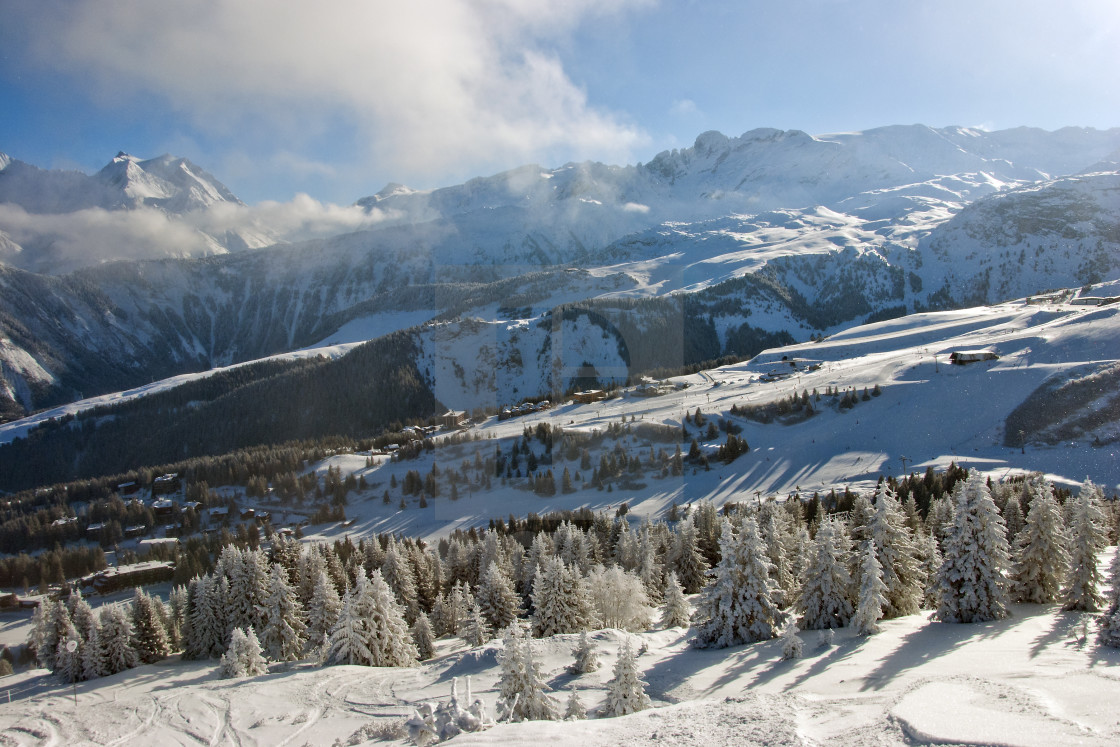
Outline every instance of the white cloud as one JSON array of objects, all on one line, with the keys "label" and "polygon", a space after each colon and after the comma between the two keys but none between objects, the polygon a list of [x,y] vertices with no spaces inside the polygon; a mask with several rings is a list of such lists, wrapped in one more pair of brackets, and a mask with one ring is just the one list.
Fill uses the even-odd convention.
[{"label": "white cloud", "polygon": [[[356,206],[340,206],[319,201],[301,193],[288,202],[267,201],[251,206],[223,203],[172,217],[155,208],[144,207],[128,210],[84,209],[62,214],[29,213],[16,204],[0,203],[0,260],[29,270],[57,274],[110,261],[197,257],[226,252],[216,239],[224,239],[229,231],[243,236],[251,248],[282,242],[295,242],[326,237],[372,228],[391,216],[377,209],[368,212]],[[8,244],[8,240],[15,243],[22,251]]]},{"label": "white cloud", "polygon": [[252,206],[219,203],[204,210],[194,211],[181,216],[186,224],[211,235],[220,236],[229,231],[248,233],[265,230],[279,241],[294,242],[330,236],[372,228],[387,218],[385,212],[375,209],[369,212],[357,206],[341,206],[319,201],[303,193],[286,202],[264,201]]},{"label": "white cloud", "polygon": [[161,211],[151,208],[123,211],[111,211],[98,208],[85,209],[63,214],[33,214],[14,204],[0,202],[0,228],[25,250],[19,256],[9,258],[27,269],[44,270],[55,273],[117,259],[145,259],[196,256],[212,253],[218,249],[202,235],[183,224],[170,219]]},{"label": "white cloud", "polygon": [[701,114],[700,110],[693,100],[685,98],[673,101],[670,107],[670,113],[679,117],[692,117]]},{"label": "white cloud", "polygon": [[20,22],[38,59],[68,72],[92,75],[106,97],[139,90],[158,93],[195,118],[196,125],[229,136],[279,131],[324,136],[344,123],[364,133],[365,155],[382,170],[406,175],[439,174],[502,161],[507,165],[551,157],[625,159],[645,138],[641,131],[588,101],[550,49],[587,20],[647,4],[650,0],[414,0],[410,2],[374,2],[370,0],[213,0],[206,2],[153,3],[148,0],[87,0],[81,3],[42,2],[20,9]]}]

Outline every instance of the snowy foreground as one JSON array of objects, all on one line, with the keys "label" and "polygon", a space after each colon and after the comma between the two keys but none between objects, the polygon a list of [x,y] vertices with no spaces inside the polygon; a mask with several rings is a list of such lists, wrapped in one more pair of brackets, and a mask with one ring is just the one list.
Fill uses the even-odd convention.
[{"label": "snowy foreground", "polygon": [[[782,660],[780,640],[719,650],[698,650],[688,646],[689,635],[677,629],[630,634],[608,629],[590,635],[603,664],[598,671],[576,676],[567,672],[578,635],[563,635],[533,641],[534,652],[561,705],[574,688],[591,714],[602,704],[621,637],[649,648],[637,661],[655,708],[630,716],[574,722],[527,722],[456,737],[454,744],[697,744],[889,744],[956,743],[995,745],[1120,744],[1120,650],[1096,647],[1093,627],[1083,639],[1082,614],[1060,612],[1057,605],[1016,605],[1009,619],[979,624],[930,623],[926,613],[882,622],[881,634],[859,638],[849,629],[838,630],[833,647],[819,648],[817,631],[806,632],[804,659]],[[302,665],[246,680],[218,679],[216,662],[180,662],[177,657],[69,688],[41,669],[4,679],[12,698],[0,689],[0,745],[104,744],[121,745],[223,744],[259,745],[406,744],[398,727],[420,701],[446,701],[454,678],[470,677],[474,695],[483,697],[492,715],[496,697],[498,640],[472,650],[456,639],[440,641],[437,658],[411,669]]]}]

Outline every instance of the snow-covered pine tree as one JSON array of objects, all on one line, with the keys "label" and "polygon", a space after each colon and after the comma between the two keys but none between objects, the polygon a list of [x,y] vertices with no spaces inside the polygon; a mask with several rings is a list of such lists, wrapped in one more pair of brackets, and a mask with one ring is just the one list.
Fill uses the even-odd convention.
[{"label": "snow-covered pine tree", "polygon": [[434,656],[435,652],[433,632],[427,614],[420,613],[410,630],[415,645],[418,653],[418,660],[423,661],[430,659]]},{"label": "snow-covered pine tree", "polygon": [[221,596],[221,580],[215,575],[201,576],[192,582],[193,593],[190,606],[187,612],[188,622],[188,633],[187,652],[190,659],[219,658],[228,647],[225,638],[226,627],[223,600]]},{"label": "snow-covered pine tree", "polygon": [[599,669],[599,662],[597,654],[593,645],[589,640],[587,632],[585,631],[580,634],[579,644],[572,651],[574,659],[574,663],[569,667],[569,671],[574,674],[585,674]]},{"label": "snow-covered pine tree", "polygon": [[491,630],[500,630],[505,628],[516,620],[521,608],[521,600],[514,588],[513,582],[501,569],[497,561],[493,559],[484,570],[481,577],[476,601]]},{"label": "snow-covered pine tree", "polygon": [[688,627],[690,623],[691,611],[690,607],[677,580],[675,572],[669,572],[664,597],[665,602],[661,622],[664,627]]},{"label": "snow-covered pine tree", "polygon": [[335,624],[338,620],[342,604],[334,584],[323,565],[314,584],[307,610],[308,617],[307,634],[307,640],[313,644],[320,642],[324,636],[329,634]]},{"label": "snow-covered pine tree", "polygon": [[452,587],[447,597],[447,601],[445,606],[446,616],[444,620],[443,634],[458,635],[460,627],[465,621],[473,604],[473,596],[464,581],[457,581]]},{"label": "snow-covered pine tree", "polygon": [[608,681],[606,699],[602,708],[602,715],[609,717],[622,716],[637,712],[650,707],[651,703],[645,692],[646,683],[642,680],[638,671],[635,658],[628,637],[622,641],[614,667],[612,679]]},{"label": "snow-covered pine tree", "polygon": [[71,622],[60,638],[56,647],[54,672],[66,683],[72,683],[81,679],[82,671],[82,647],[81,636]]},{"label": "snow-covered pine tree", "polygon": [[1016,538],[1014,568],[1011,577],[1011,594],[1016,601],[1031,603],[1050,603],[1058,600],[1069,563],[1069,557],[1066,547],[1068,542],[1060,509],[1048,481],[1043,478],[1031,486],[1032,498],[1024,527]]},{"label": "snow-covered pine tree", "polygon": [[299,659],[304,649],[307,627],[303,619],[304,613],[298,602],[297,594],[287,581],[287,573],[283,566],[277,563],[271,567],[269,593],[266,602],[267,617],[263,633],[262,644],[269,658],[275,661],[293,661]]},{"label": "snow-covered pine tree", "polygon": [[141,663],[154,663],[167,657],[171,653],[166,630],[151,597],[137,586],[132,601],[132,615],[134,646]]},{"label": "snow-covered pine tree", "polygon": [[49,600],[45,600],[34,608],[31,619],[31,627],[26,644],[27,650],[42,664],[42,657],[43,642],[47,635],[47,621],[51,613]]},{"label": "snow-covered pine tree", "polygon": [[1002,513],[1005,521],[1009,543],[1014,543],[1017,536],[1024,526],[1024,518],[1019,496],[1017,491],[1011,490]]},{"label": "snow-covered pine tree", "polygon": [[177,632],[177,638],[175,642],[178,648],[186,654],[188,641],[191,637],[190,624],[187,614],[190,607],[191,593],[190,586],[181,584],[173,587],[169,595],[168,611],[173,621],[174,628]]},{"label": "snow-covered pine tree", "polygon": [[119,604],[101,606],[99,618],[101,623],[100,639],[105,652],[105,661],[108,674],[114,674],[136,666],[140,660],[133,644],[133,628],[130,616]]},{"label": "snow-covered pine tree", "polygon": [[757,523],[753,518],[746,518],[740,532],[735,533],[725,517],[720,536],[721,560],[714,570],[714,582],[701,592],[696,613],[697,633],[692,645],[703,648],[721,648],[773,638],[784,617],[773,600],[770,566],[765,547],[759,535]]},{"label": "snow-covered pine tree", "polygon": [[791,615],[782,629],[782,655],[783,659],[788,659],[801,658],[803,654],[803,642],[798,634],[800,631],[796,624],[795,618]]},{"label": "snow-covered pine tree", "polygon": [[92,616],[88,622],[88,627],[83,635],[84,643],[81,654],[82,672],[80,677],[84,680],[92,680],[109,674],[105,648],[102,643],[100,625],[98,618]]},{"label": "snow-covered pine tree", "polygon": [[95,616],[91,607],[82,597],[80,590],[75,589],[71,594],[68,607],[71,619],[75,629],[77,630],[83,642],[86,638],[87,634],[91,627],[95,622]]},{"label": "snow-covered pine tree", "polygon": [[576,690],[572,689],[566,704],[565,712],[563,717],[565,721],[584,720],[587,716],[586,709]]},{"label": "snow-covered pine tree", "polygon": [[1009,562],[1009,551],[1004,523],[991,497],[985,480],[976,470],[966,480],[958,481],[953,490],[953,520],[943,544],[942,563],[938,574],[939,602],[936,615],[943,622],[967,623],[988,621],[1007,617],[1009,597],[1005,575]]},{"label": "snow-covered pine tree", "polygon": [[401,609],[377,569],[369,578],[363,570],[356,579],[355,586],[346,592],[339,619],[331,633],[327,658],[335,663],[374,666],[411,666],[416,663],[417,654]]},{"label": "snow-covered pine tree", "polygon": [[33,636],[37,647],[37,655],[40,666],[51,670],[55,669],[55,662],[59,641],[66,635],[72,624],[69,613],[66,607],[60,600],[49,599],[43,603],[47,606],[33,632]]},{"label": "snow-covered pine tree", "polygon": [[883,580],[883,571],[878,560],[874,539],[868,539],[865,543],[860,587],[857,607],[851,622],[858,635],[870,635],[881,632],[877,621],[883,617],[883,610],[887,604],[887,587]]},{"label": "snow-covered pine tree", "polygon": [[419,600],[415,576],[411,566],[395,542],[391,542],[386,550],[385,557],[381,567],[381,574],[385,582],[394,593],[395,599],[402,609],[406,621],[413,622],[420,611]]},{"label": "snow-covered pine tree", "polygon": [[659,554],[659,544],[648,516],[639,532],[638,566],[635,572],[642,582],[647,596],[651,602],[661,602],[663,590],[663,574],[662,563],[658,560]]},{"label": "snow-covered pine tree", "polygon": [[261,647],[252,627],[246,628],[236,628],[231,635],[230,645],[226,653],[222,656],[219,668],[219,676],[226,678],[232,678],[253,677],[268,673],[267,663],[262,655]]},{"label": "snow-covered pine tree", "polygon": [[1111,647],[1120,647],[1120,549],[1115,554],[1111,563],[1109,573],[1109,589],[1106,599],[1106,605],[1098,620],[1099,628],[1098,641],[1103,645]]},{"label": "snow-covered pine tree", "polygon": [[532,599],[534,611],[532,617],[534,637],[545,637],[557,634],[579,632],[588,628],[591,616],[590,602],[582,579],[576,570],[567,568],[558,558],[547,558],[534,582]]},{"label": "snow-covered pine tree", "polygon": [[771,563],[773,587],[776,591],[774,598],[779,607],[785,606],[785,600],[790,599],[795,586],[791,560],[787,551],[786,526],[787,513],[778,503],[771,501],[764,504],[759,513],[760,533],[766,546],[768,557]]},{"label": "snow-covered pine tree", "polygon": [[677,574],[679,583],[686,594],[695,594],[706,584],[706,576],[708,569],[708,564],[701,553],[699,547],[698,531],[694,523],[686,520],[679,524],[674,539],[671,555],[670,565]]},{"label": "snow-covered pine tree", "polygon": [[519,626],[515,624],[506,629],[503,639],[503,650],[497,655],[500,668],[498,711],[499,721],[516,722],[527,720],[554,720],[558,719],[557,704],[554,698],[548,694],[548,687],[533,656],[531,640],[525,638]]},{"label": "snow-covered pine tree", "polygon": [[[326,561],[315,545],[310,545],[301,555],[299,563],[299,592],[301,601],[306,609],[311,610],[311,599],[317,582],[321,573],[327,570]],[[338,593],[335,588],[336,598]]]},{"label": "snow-covered pine tree", "polygon": [[843,558],[847,549],[840,546],[841,535],[832,517],[826,517],[821,524],[812,545],[803,583],[797,603],[802,619],[801,627],[807,630],[843,627],[847,625],[853,613],[851,598],[851,579]]},{"label": "snow-covered pine tree", "polygon": [[1069,611],[1098,611],[1105,600],[1099,591],[1102,580],[1096,557],[1108,544],[1105,518],[1099,504],[1101,490],[1087,479],[1073,501],[1070,531],[1070,561],[1062,596],[1064,600],[1063,609]]},{"label": "snow-covered pine tree", "polygon": [[492,631],[477,601],[471,609],[465,622],[461,629],[461,637],[469,646],[476,647],[484,645],[491,637]]},{"label": "snow-covered pine tree", "polygon": [[878,562],[881,569],[885,600],[882,611],[882,619],[889,619],[918,612],[922,601],[926,579],[917,557],[917,550],[903,511],[895,493],[889,485],[884,485],[877,497],[869,526],[869,535],[873,540]]},{"label": "snow-covered pine tree", "polygon": [[269,564],[266,556],[262,550],[245,550],[242,554],[242,562],[237,585],[231,580],[231,589],[228,603],[232,611],[232,625],[239,627],[252,626],[258,638],[267,620],[267,600],[269,592]]},{"label": "snow-covered pine tree", "polygon": [[942,557],[936,537],[932,531],[922,531],[915,538],[915,544],[918,558],[925,581],[921,606],[924,609],[937,609],[940,590],[938,578],[939,571],[942,561]]}]

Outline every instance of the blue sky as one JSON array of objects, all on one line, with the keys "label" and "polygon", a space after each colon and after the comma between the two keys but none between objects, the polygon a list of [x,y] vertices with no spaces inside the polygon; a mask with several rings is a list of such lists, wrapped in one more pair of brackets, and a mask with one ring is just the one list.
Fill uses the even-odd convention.
[{"label": "blue sky", "polygon": [[420,189],[446,185],[531,162],[549,166],[587,158],[613,163],[645,162],[661,150],[690,145],[698,133],[714,128],[733,136],[759,126],[804,130],[814,134],[912,123],[987,127],[1120,127],[1120,4],[1112,0],[1035,1],[793,0],[784,3],[629,0],[421,0],[407,3],[360,0],[197,0],[166,4],[140,0],[0,0],[0,151],[40,166],[95,171],[122,149],[144,158],[167,152],[191,158],[248,202],[288,199],[300,192],[344,205],[395,180]]}]

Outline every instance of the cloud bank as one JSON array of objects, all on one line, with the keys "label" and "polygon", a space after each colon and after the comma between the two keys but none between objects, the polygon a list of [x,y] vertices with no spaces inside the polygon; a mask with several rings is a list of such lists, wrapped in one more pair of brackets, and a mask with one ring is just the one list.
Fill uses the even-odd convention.
[{"label": "cloud bank", "polygon": [[389,217],[382,211],[322,203],[302,193],[286,203],[268,201],[252,206],[221,203],[172,217],[152,206],[119,211],[93,207],[65,213],[34,213],[12,203],[0,203],[0,262],[35,272],[59,274],[111,261],[201,257],[241,249],[253,249],[278,243],[292,243],[373,228]]},{"label": "cloud bank", "polygon": [[224,138],[329,137],[336,131],[355,132],[362,162],[405,179],[469,173],[474,169],[561,157],[624,161],[646,136],[617,115],[594,105],[566,72],[556,49],[585,21],[609,22],[652,0],[415,0],[403,3],[365,0],[210,0],[206,2],[153,3],[148,0],[85,0],[80,3],[46,1],[6,6],[37,62],[70,75],[86,76],[107,99],[138,92],[159,94],[194,120],[195,125]]}]

